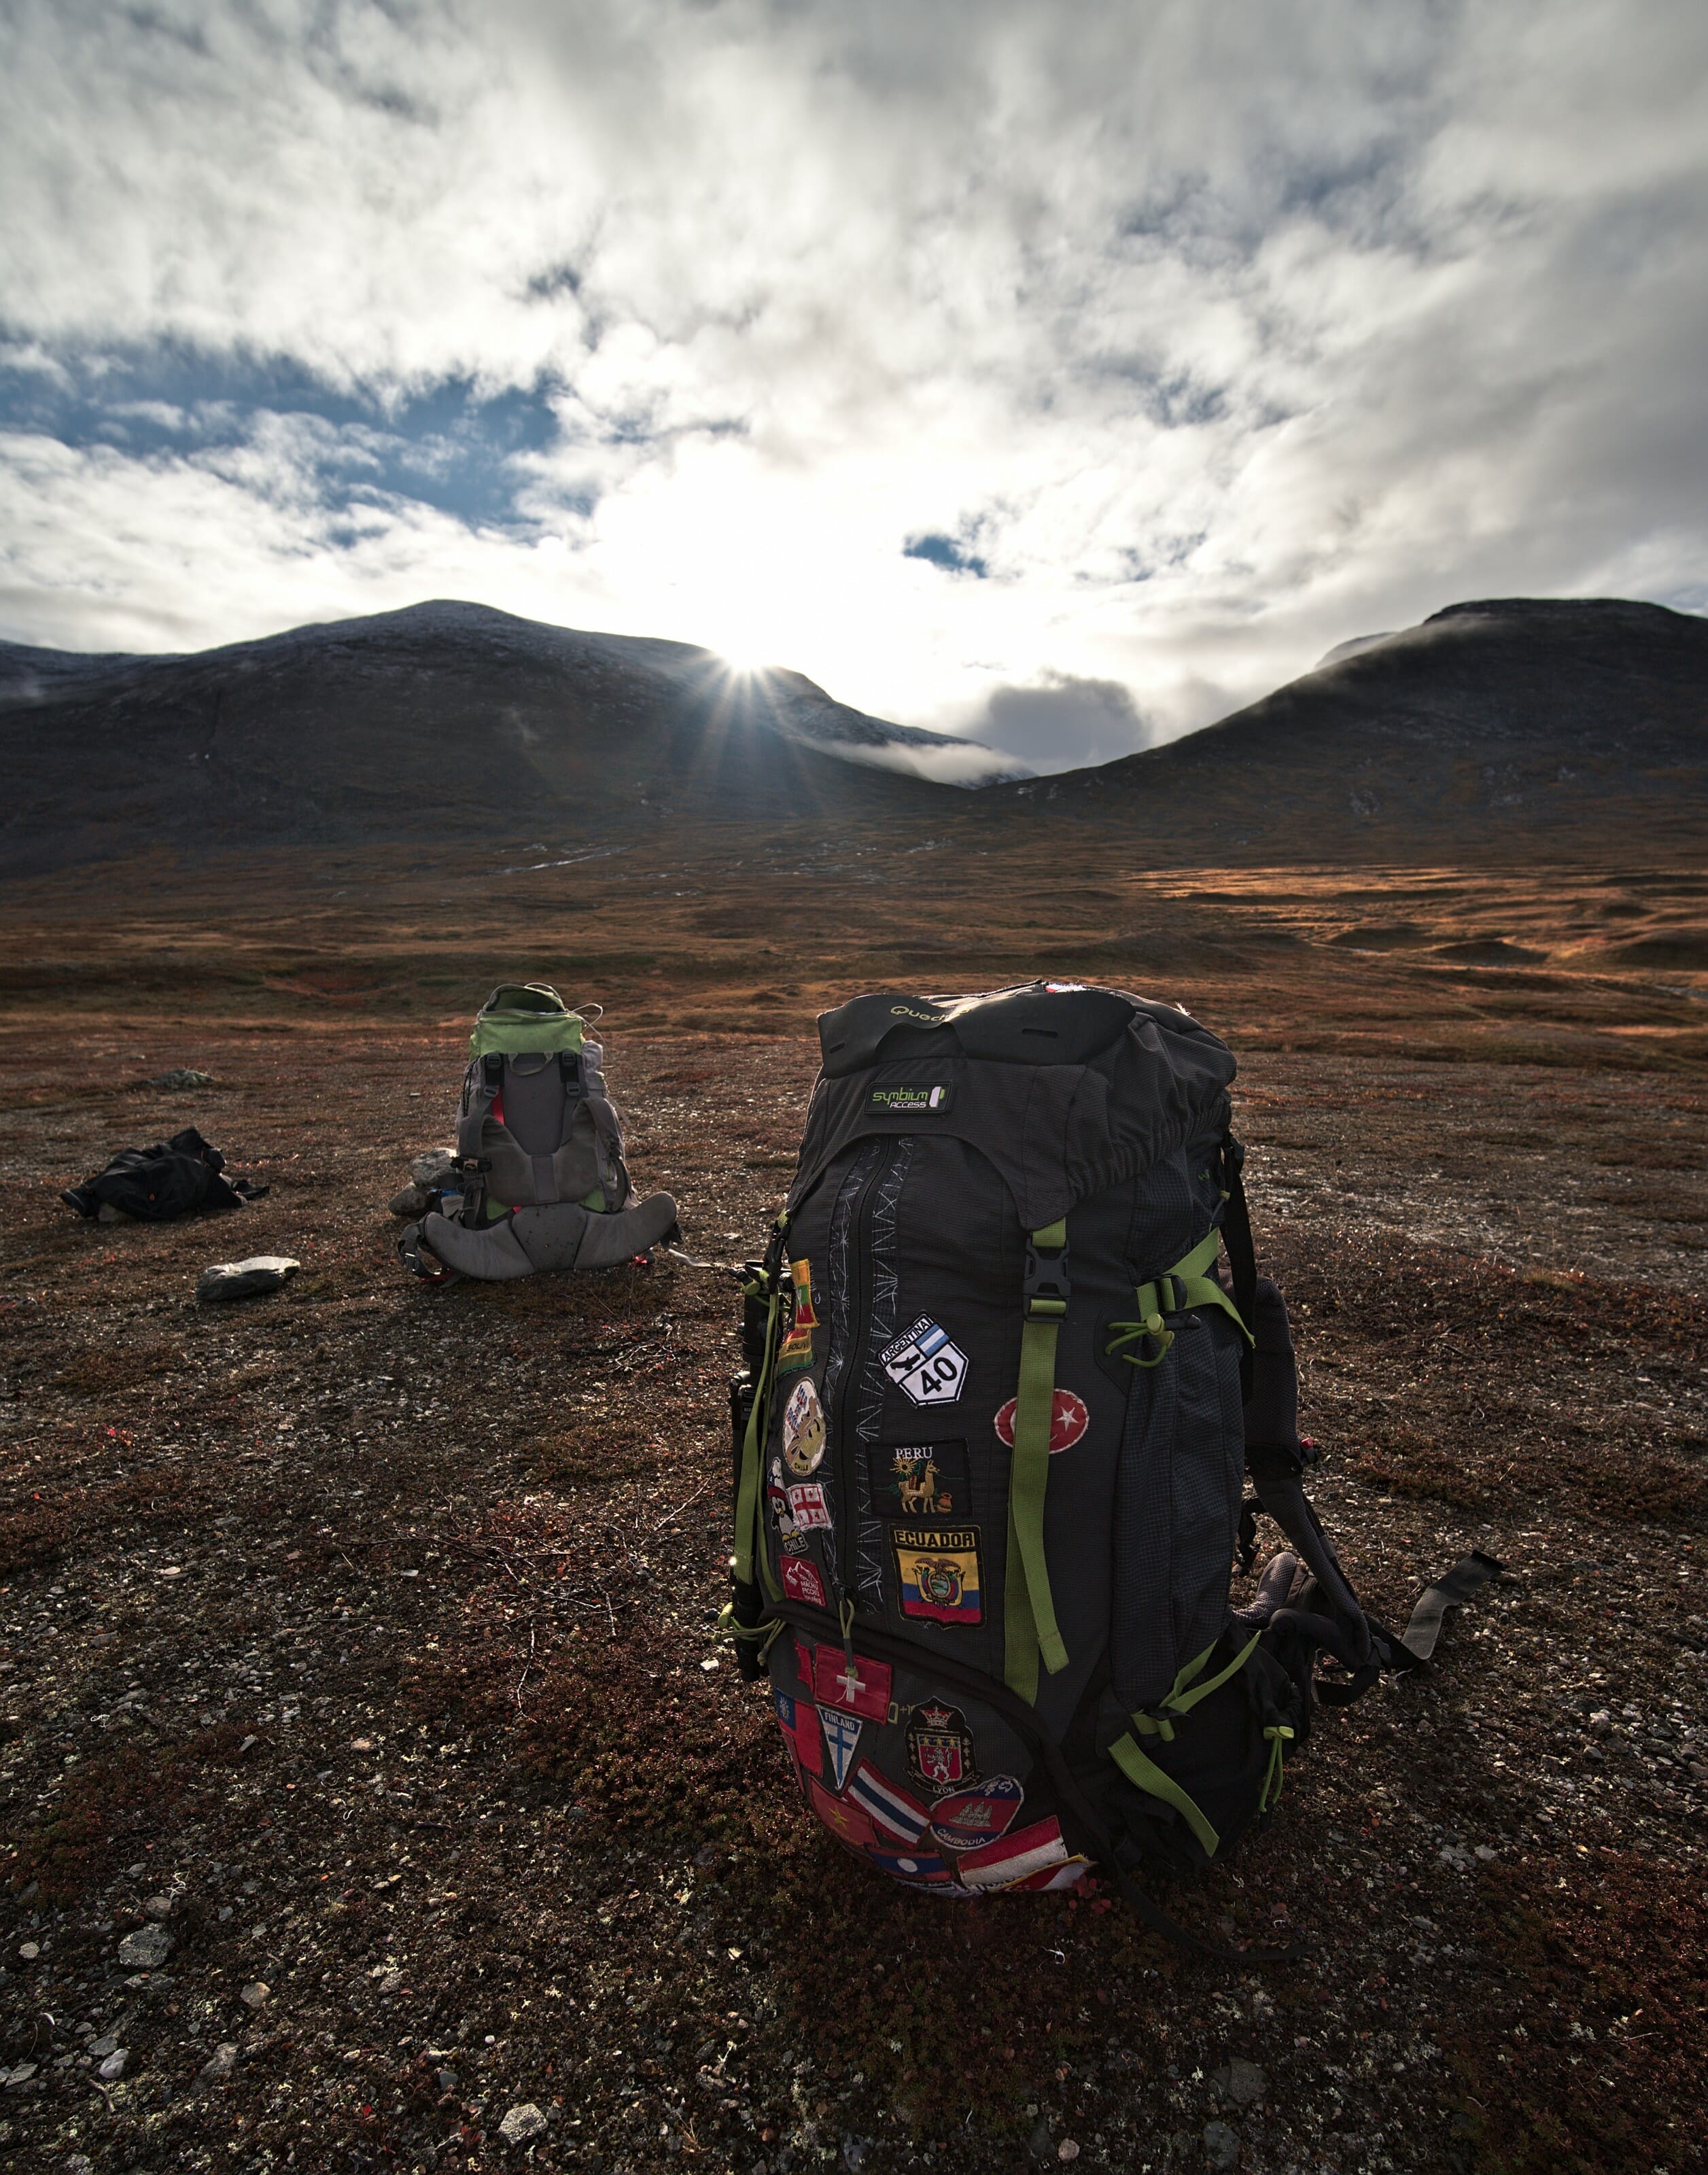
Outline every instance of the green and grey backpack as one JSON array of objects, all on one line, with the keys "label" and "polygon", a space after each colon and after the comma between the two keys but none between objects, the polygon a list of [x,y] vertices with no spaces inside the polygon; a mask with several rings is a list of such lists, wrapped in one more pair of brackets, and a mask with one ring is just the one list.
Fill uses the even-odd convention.
[{"label": "green and grey backpack", "polygon": [[[1076,983],[1044,982],[964,999],[866,995],[821,1017],[821,1059],[796,1174],[766,1259],[747,1274],[744,1372],[736,1380],[735,1592],[725,1618],[748,1677],[767,1675],[805,1801],[868,1864],[913,1887],[949,1896],[1071,1888],[1099,1868],[1153,1925],[1179,1934],[1131,1877],[1142,1867],[1190,1870],[1223,1855],[1279,1795],[1285,1760],[1307,1737],[1314,1705],[1353,1699],[1383,1672],[1418,1666],[1434,1631],[1396,1640],[1363,1611],[1300,1485],[1312,1449],[1298,1436],[1296,1362],[1280,1291],[1257,1276],[1228,1093],[1236,1066],[1225,1044],[1178,1008]],[[1286,1536],[1244,1607],[1232,1606],[1233,1563],[1253,1569],[1259,1507]],[[1498,1568],[1481,1559],[1433,1591],[1434,1620]]]},{"label": "green and grey backpack", "polygon": [[475,1019],[457,1120],[456,1193],[442,1196],[436,1209],[404,1231],[398,1245],[405,1265],[430,1279],[453,1274],[486,1279],[517,1279],[542,1269],[607,1267],[643,1256],[677,1229],[676,1204],[664,1193],[638,1201],[627,1175],[621,1119],[604,1086],[602,1048],[587,1033],[602,1008],[571,1009],[549,984],[504,984],[494,991]]}]

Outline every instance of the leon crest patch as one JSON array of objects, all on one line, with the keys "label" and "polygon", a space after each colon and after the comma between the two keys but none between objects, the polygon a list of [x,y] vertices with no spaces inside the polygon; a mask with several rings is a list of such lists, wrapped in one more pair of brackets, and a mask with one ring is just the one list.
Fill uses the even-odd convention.
[{"label": "leon crest patch", "polygon": [[979,1778],[972,1734],[962,1710],[930,1700],[913,1709],[906,1738],[909,1770],[914,1779],[934,1795],[971,1787]]},{"label": "leon crest patch", "polygon": [[889,1532],[897,1568],[901,1609],[904,1615],[952,1624],[976,1625],[984,1620],[978,1529],[974,1527],[919,1527],[892,1526]]}]

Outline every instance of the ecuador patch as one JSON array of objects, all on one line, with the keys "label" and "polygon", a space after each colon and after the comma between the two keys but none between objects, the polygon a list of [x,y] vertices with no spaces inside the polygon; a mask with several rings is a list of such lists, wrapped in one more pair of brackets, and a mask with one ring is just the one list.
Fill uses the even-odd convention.
[{"label": "ecuador patch", "polygon": [[974,1527],[920,1527],[893,1525],[889,1531],[896,1565],[903,1614],[951,1624],[977,1625],[984,1620],[978,1529]]}]

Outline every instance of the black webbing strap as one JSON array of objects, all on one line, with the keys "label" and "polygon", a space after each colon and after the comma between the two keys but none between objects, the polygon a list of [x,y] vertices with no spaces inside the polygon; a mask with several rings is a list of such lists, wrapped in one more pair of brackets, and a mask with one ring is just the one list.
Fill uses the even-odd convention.
[{"label": "black webbing strap", "polygon": [[[884,1634],[860,1629],[859,1646],[873,1658],[916,1669],[925,1668],[935,1680],[993,1707],[1032,1747],[1049,1774],[1060,1803],[1093,1847],[1100,1861],[1113,1874],[1122,1897],[1147,1927],[1179,1945],[1221,1961],[1242,1965],[1293,1961],[1298,1949],[1221,1948],[1183,1928],[1141,1891],[1118,1859],[1104,1826],[1090,1804],[1060,1749],[1043,1728],[1033,1707],[995,1678],[933,1654],[922,1659],[919,1651]],[[795,1606],[774,1607],[771,1614],[823,1643],[842,1646],[844,1635],[832,1614]]]},{"label": "black webbing strap", "polygon": [[[1258,1277],[1255,1245],[1241,1173],[1244,1150],[1231,1134],[1223,1136],[1221,1185],[1226,1196],[1222,1231],[1231,1272],[1234,1306],[1249,1330],[1255,1329],[1256,1290]],[[1254,1385],[1252,1347],[1248,1343],[1241,1352],[1240,1366],[1242,1402],[1250,1402]]]},{"label": "black webbing strap", "polygon": [[1462,1606],[1505,1570],[1502,1562],[1478,1550],[1473,1550],[1423,1592],[1415,1607],[1406,1630],[1396,1643],[1421,1662],[1428,1662],[1433,1654],[1447,1608]]}]

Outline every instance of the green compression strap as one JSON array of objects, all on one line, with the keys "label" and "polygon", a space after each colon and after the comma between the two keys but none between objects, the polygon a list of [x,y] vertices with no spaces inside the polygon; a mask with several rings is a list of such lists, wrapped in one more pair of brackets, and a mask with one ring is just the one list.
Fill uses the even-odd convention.
[{"label": "green compression strap", "polygon": [[[1056,1346],[1060,1321],[1067,1308],[1065,1299],[1028,1295],[1026,1302],[1011,1467],[1005,1599],[1005,1679],[1010,1689],[1030,1704],[1036,1699],[1039,1657],[1052,1674],[1065,1668],[1068,1657],[1056,1623],[1045,1557],[1044,1524],[1055,1386]],[[1031,1234],[1034,1250],[1059,1256],[1067,1242],[1065,1218]]]},{"label": "green compression strap", "polygon": [[[1170,1742],[1176,1733],[1170,1715],[1186,1717],[1195,1706],[1242,1670],[1260,1641],[1260,1630],[1216,1675],[1201,1683],[1197,1680],[1214,1651],[1214,1642],[1182,1668],[1171,1690],[1153,1711],[1132,1717],[1135,1730]],[[1148,1757],[1131,1734],[1121,1737],[1109,1749],[1112,1758],[1136,1787],[1179,1810],[1208,1858],[1216,1855],[1220,1836],[1193,1799],[1174,1778]]]},{"label": "green compression strap", "polygon": [[753,1401],[744,1439],[735,1519],[735,1575],[740,1584],[752,1584],[756,1564],[761,1583],[771,1601],[781,1598],[763,1548],[757,1546],[761,1473],[777,1352],[782,1292],[780,1280],[773,1280],[769,1302],[763,1359],[756,1381]]},{"label": "green compression strap", "polygon": [[1110,1756],[1138,1788],[1165,1802],[1180,1813],[1207,1857],[1214,1857],[1219,1844],[1219,1836],[1192,1798],[1177,1782],[1144,1754],[1131,1736],[1123,1736],[1110,1747]]},{"label": "green compression strap", "polygon": [[1141,1337],[1149,1337],[1158,1347],[1153,1357],[1143,1359],[1131,1353],[1120,1353],[1136,1366],[1147,1367],[1158,1364],[1173,1341],[1173,1332],[1164,1326],[1163,1315],[1206,1305],[1217,1306],[1228,1315],[1250,1345],[1255,1339],[1227,1292],[1208,1272],[1215,1263],[1222,1242],[1221,1230],[1213,1229],[1199,1244],[1163,1275],[1136,1288],[1139,1321],[1109,1325],[1120,1332],[1108,1347],[1110,1353]]}]

